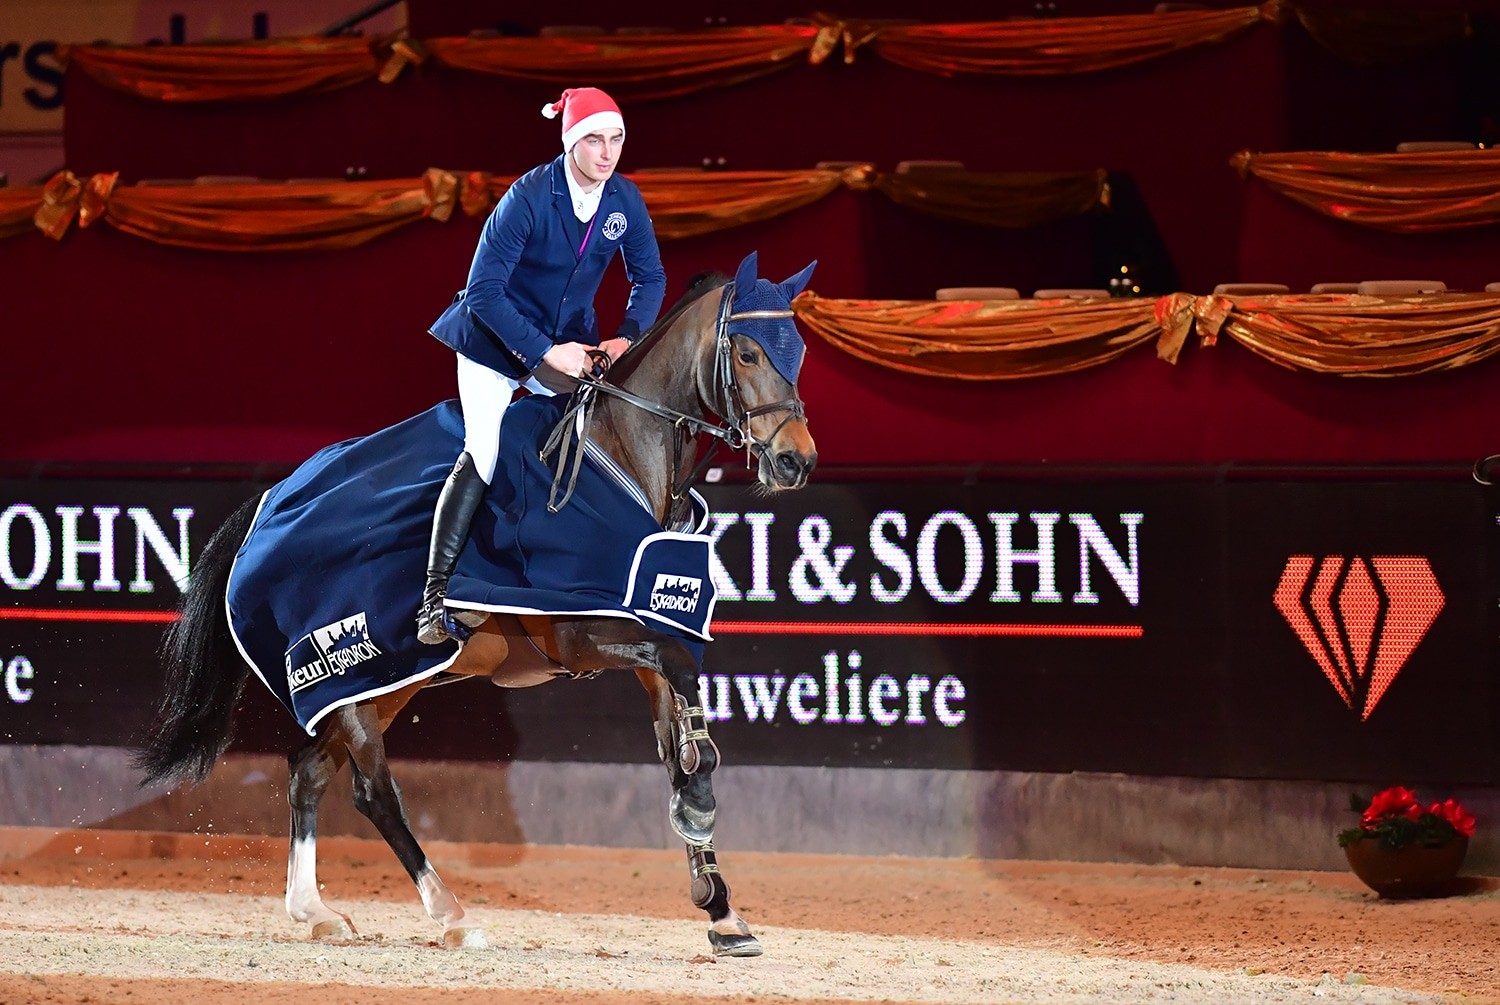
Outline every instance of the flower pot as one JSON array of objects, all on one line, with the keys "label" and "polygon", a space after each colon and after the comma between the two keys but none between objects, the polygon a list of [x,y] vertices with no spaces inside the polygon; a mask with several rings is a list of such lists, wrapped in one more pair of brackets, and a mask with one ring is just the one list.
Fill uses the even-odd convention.
[{"label": "flower pot", "polygon": [[1459,836],[1439,846],[1414,845],[1394,850],[1381,847],[1379,840],[1367,838],[1354,841],[1344,846],[1345,855],[1355,875],[1382,898],[1406,898],[1440,896],[1456,877],[1466,854],[1469,839]]}]

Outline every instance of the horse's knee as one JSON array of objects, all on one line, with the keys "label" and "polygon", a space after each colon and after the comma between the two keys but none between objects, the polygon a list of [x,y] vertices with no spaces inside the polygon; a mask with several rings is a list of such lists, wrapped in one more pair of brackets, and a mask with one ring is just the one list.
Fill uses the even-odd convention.
[{"label": "horse's knee", "polygon": [[[708,776],[718,767],[720,759],[719,752],[716,745],[706,735],[701,739],[693,742],[694,751],[691,757],[694,762],[692,776]],[[684,770],[689,766],[683,764]]]},{"label": "horse's knee", "polygon": [[[720,758],[719,752],[709,733],[705,708],[690,705],[680,693],[674,696],[673,723],[677,739],[676,760],[682,774],[686,776],[705,775],[711,774],[719,764]],[[674,772],[674,784],[680,787],[682,783],[677,780]]]}]

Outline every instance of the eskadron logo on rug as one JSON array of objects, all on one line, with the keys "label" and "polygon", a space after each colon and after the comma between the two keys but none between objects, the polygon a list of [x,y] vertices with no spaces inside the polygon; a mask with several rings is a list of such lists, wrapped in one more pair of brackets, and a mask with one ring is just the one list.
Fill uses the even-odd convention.
[{"label": "eskadron logo on rug", "polygon": [[315,630],[298,641],[286,654],[288,689],[294,693],[336,675],[342,675],[358,665],[383,654],[382,650],[370,639],[366,613],[361,612]]},{"label": "eskadron logo on rug", "polygon": [[650,610],[655,613],[664,610],[687,613],[696,611],[702,589],[702,579],[693,577],[664,574],[657,574],[650,598]]}]

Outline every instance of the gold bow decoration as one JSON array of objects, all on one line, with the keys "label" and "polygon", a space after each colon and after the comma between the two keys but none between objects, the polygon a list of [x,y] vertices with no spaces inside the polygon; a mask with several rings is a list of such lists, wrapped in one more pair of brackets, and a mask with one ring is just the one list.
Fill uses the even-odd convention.
[{"label": "gold bow decoration", "polygon": [[1157,356],[1165,362],[1176,364],[1189,336],[1193,332],[1195,319],[1193,312],[1197,297],[1186,292],[1178,292],[1157,298],[1154,307],[1154,319],[1160,330],[1156,347]]},{"label": "gold bow decoration", "polygon": [[1280,0],[1268,0],[1268,2],[1261,3],[1257,9],[1261,20],[1279,26],[1285,24],[1288,19],[1287,5]]},{"label": "gold bow decoration", "polygon": [[458,178],[450,172],[436,168],[429,168],[423,173],[422,182],[426,205],[425,214],[428,218],[441,222],[449,221],[455,207],[459,202],[460,183]]},{"label": "gold bow decoration", "polygon": [[889,25],[911,23],[906,21],[884,20],[846,19],[827,12],[816,12],[806,21],[818,29],[807,58],[810,65],[820,65],[828,60],[841,43],[844,52],[843,61],[846,65],[854,63],[856,50],[875,40],[882,28]]},{"label": "gold bow decoration", "polygon": [[428,51],[425,45],[419,40],[411,37],[404,28],[379,38],[372,43],[372,52],[381,63],[377,78],[379,82],[387,84],[394,82],[408,65],[420,65],[427,59]]},{"label": "gold bow decoration", "polygon": [[86,227],[107,213],[109,199],[118,181],[118,172],[93,175],[82,181],[70,171],[64,170],[53,176],[43,188],[43,202],[33,217],[35,226],[48,237],[60,241],[76,216],[80,227]]},{"label": "gold bow decoration", "polygon": [[83,186],[81,180],[70,171],[64,170],[53,176],[43,187],[43,203],[34,216],[35,226],[47,236],[59,241],[78,212]]},{"label": "gold bow decoration", "polygon": [[491,178],[488,172],[470,171],[464,175],[460,183],[460,204],[466,216],[477,217],[487,214],[495,206],[496,199],[490,188]]},{"label": "gold bow decoration", "polygon": [[860,192],[868,191],[876,187],[877,179],[880,173],[874,165],[869,163],[860,163],[843,168],[840,172],[840,181],[843,186],[851,191]]},{"label": "gold bow decoration", "polygon": [[1241,297],[1233,298],[1222,295],[1207,295],[1194,298],[1193,311],[1195,329],[1203,346],[1211,347],[1217,344],[1218,338],[1231,314],[1241,307],[1254,310],[1263,301],[1269,299],[1264,297]]}]

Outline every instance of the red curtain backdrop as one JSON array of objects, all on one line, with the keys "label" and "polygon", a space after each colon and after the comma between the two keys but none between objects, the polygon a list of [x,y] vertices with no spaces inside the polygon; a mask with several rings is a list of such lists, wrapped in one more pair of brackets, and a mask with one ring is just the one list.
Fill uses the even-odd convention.
[{"label": "red curtain backdrop", "polygon": [[[149,242],[105,226],[59,243],[35,233],[0,242],[0,273],[27,296],[7,300],[0,363],[6,373],[38,375],[9,385],[7,403],[14,415],[46,417],[0,427],[0,458],[18,460],[297,462],[320,446],[401,420],[455,393],[452,353],[424,334],[466,276],[481,221],[458,213],[446,226],[407,226],[377,241],[342,251],[228,256]],[[1456,369],[1391,380],[1342,379],[1271,364],[1237,345],[1186,346],[1176,367],[1142,345],[1102,365],[1054,376],[998,383],[916,375],[857,358],[808,329],[808,355],[800,384],[825,465],[1308,462],[1348,464],[1468,460],[1495,452],[1500,422],[1492,403],[1498,363],[1492,358]],[[674,298],[689,275],[709,265],[730,271],[747,248],[759,248],[762,274],[782,279],[819,257],[812,288],[831,297],[862,284],[859,259],[839,251],[859,200],[847,191],[783,218],[665,244],[663,254]],[[601,298],[601,323],[617,319],[624,299],[623,277],[612,269]],[[66,372],[68,407],[57,407],[57,375]]]}]

